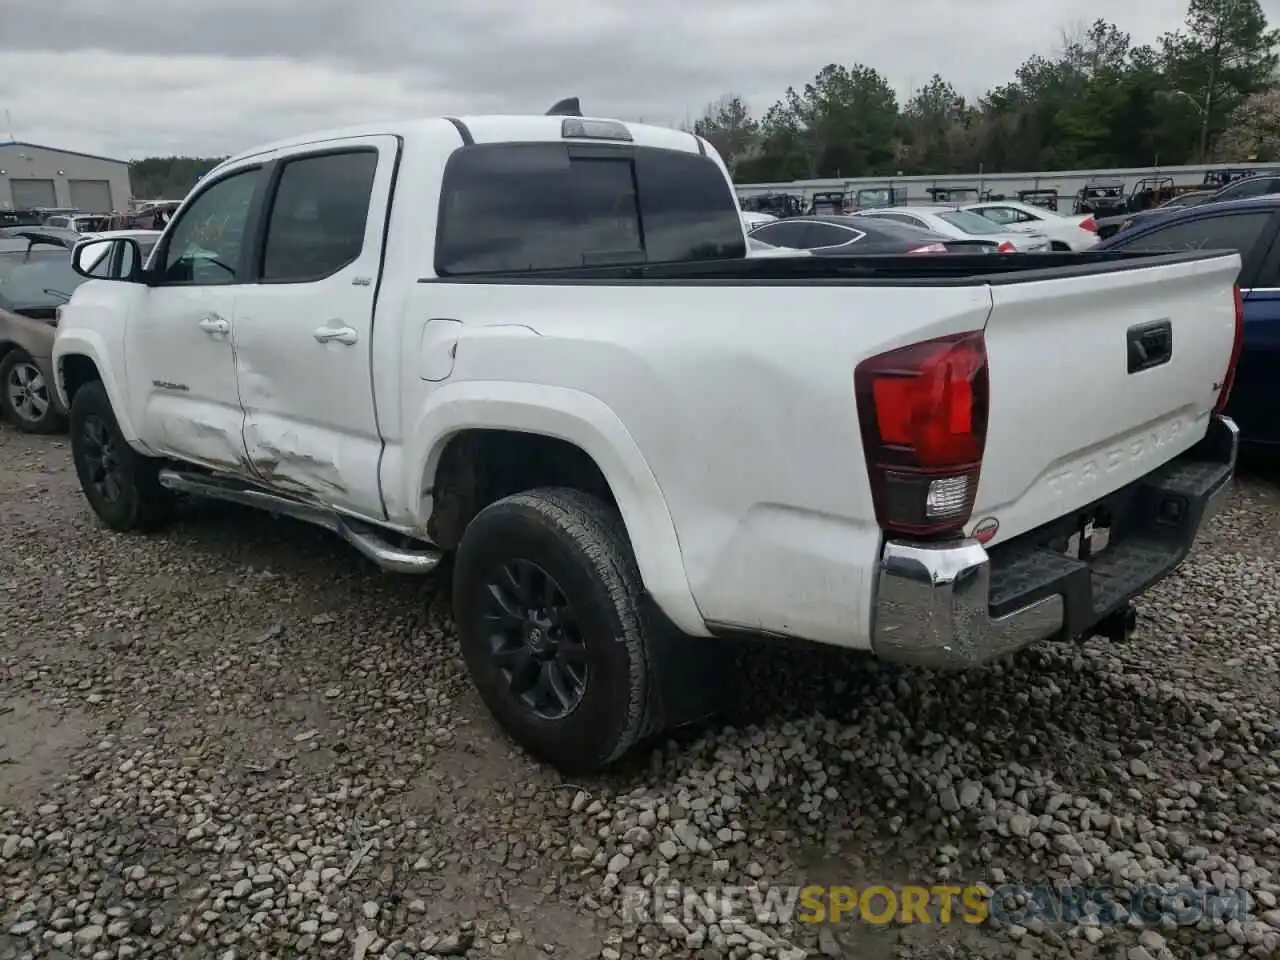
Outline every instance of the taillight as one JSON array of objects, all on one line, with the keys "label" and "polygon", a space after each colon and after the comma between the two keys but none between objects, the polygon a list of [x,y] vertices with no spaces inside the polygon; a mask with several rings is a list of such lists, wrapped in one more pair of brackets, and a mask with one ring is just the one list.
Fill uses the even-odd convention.
[{"label": "taillight", "polygon": [[906,346],[862,361],[855,369],[854,381],[859,421],[877,522],[885,532],[924,538],[958,534],[971,516],[987,434],[989,375],[984,335],[979,332],[945,337]]},{"label": "taillight", "polygon": [[997,252],[1000,253],[1011,253],[1015,252],[1015,248],[1011,241],[1003,241],[998,245]]},{"label": "taillight", "polygon": [[1090,215],[1081,220],[1078,224],[1079,228],[1093,233],[1097,233],[1098,229],[1097,223],[1093,216]]},{"label": "taillight", "polygon": [[1220,414],[1225,410],[1230,397],[1243,344],[1244,336],[1244,308],[1243,299],[1240,287],[1237,283],[1234,287],[1234,306],[1235,310],[1234,339],[1228,367],[1215,405],[1214,412]]},{"label": "taillight", "polygon": [[949,252],[947,246],[941,242],[932,242],[928,244],[911,248],[907,250],[907,255],[936,254]]}]

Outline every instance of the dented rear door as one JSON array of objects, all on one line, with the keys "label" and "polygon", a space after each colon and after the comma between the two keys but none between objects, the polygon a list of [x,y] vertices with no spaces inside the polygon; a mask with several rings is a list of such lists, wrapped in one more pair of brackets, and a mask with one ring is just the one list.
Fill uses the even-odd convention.
[{"label": "dented rear door", "polygon": [[373,393],[370,344],[381,266],[386,213],[400,141],[394,136],[368,136],[299,147],[278,156],[272,163],[259,282],[241,289],[236,315],[236,363],[241,402],[245,412],[244,435],[250,463],[262,483],[317,504],[376,520],[385,517],[377,478],[382,445]]}]

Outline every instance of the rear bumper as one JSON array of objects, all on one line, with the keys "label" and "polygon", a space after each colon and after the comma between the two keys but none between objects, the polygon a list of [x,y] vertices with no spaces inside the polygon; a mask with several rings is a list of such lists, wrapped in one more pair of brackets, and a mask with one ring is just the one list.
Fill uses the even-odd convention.
[{"label": "rear bumper", "polygon": [[[1109,614],[1125,609],[1130,601],[1173,571],[1185,558],[1202,526],[1219,508],[1227,495],[1237,456],[1239,431],[1231,419],[1215,416],[1204,439],[1190,451],[1133,484],[1082,510],[989,550],[973,539],[933,544],[887,541],[883,548],[878,579],[872,636],[873,651],[883,659],[920,666],[957,669],[978,665],[1047,638],[1084,636]],[[1114,541],[1090,560],[1067,557],[1063,543],[1085,518],[1108,516]]]}]

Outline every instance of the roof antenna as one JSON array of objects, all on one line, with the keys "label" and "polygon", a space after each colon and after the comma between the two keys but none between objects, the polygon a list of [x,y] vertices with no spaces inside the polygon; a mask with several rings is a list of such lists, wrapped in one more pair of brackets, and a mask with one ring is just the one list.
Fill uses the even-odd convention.
[{"label": "roof antenna", "polygon": [[582,117],[579,98],[575,97],[572,97],[563,99],[555,104],[546,114],[548,116],[557,116]]}]

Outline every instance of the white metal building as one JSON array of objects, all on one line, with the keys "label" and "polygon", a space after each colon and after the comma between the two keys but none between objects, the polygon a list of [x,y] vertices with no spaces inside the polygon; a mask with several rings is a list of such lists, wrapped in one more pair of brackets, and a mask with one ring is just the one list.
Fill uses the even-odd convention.
[{"label": "white metal building", "polygon": [[126,209],[131,193],[128,162],[124,161],[17,141],[0,141],[0,209],[73,208],[85,213],[106,213]]}]

